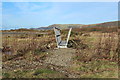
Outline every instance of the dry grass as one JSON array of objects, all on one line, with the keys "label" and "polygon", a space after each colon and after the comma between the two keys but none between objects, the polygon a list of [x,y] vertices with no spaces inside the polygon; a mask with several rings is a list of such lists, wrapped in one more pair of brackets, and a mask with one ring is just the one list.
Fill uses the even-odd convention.
[{"label": "dry grass", "polygon": [[[40,35],[40,37],[37,35],[32,35],[32,36],[20,34],[17,36],[13,35],[8,37],[9,36],[3,36],[3,51],[2,49],[3,55],[3,61],[10,60],[14,58],[18,58],[17,57],[26,55],[26,53],[31,52],[33,56],[34,55],[41,53],[39,52],[44,52],[49,49],[52,49],[56,47],[55,44],[54,40],[55,42],[55,40],[53,36],[51,35],[47,36],[49,35],[45,35],[41,37]],[[23,37],[24,35],[24,39]]]},{"label": "dry grass", "polygon": [[[71,67],[76,67],[75,70],[77,72],[81,71],[81,73],[85,73],[79,77],[94,77],[94,78],[103,76],[105,77],[110,77],[108,76],[115,77],[116,77],[117,74],[115,73],[111,76],[115,69],[112,68],[116,67],[118,59],[118,36],[117,32],[104,32],[104,33],[100,31],[96,32],[98,31],[81,31],[81,32],[77,29],[78,30],[74,29],[73,28],[72,33],[70,38],[68,47],[76,49],[76,51],[74,59],[75,63],[79,66],[73,66]],[[2,51],[3,63],[9,64],[8,60],[9,61],[14,62],[14,60],[24,60],[33,62],[36,61],[44,59],[47,55],[46,52],[55,48],[56,48],[56,44],[55,40],[54,33],[53,31],[37,31],[36,30],[37,34],[27,34],[28,30],[26,33],[26,34],[4,34],[2,39],[3,39],[2,43],[3,47]],[[104,75],[102,75],[102,71],[100,74],[101,76],[96,75],[96,74],[91,75],[89,74],[96,73],[97,73],[96,68],[98,68],[98,74],[100,71],[106,70],[107,75],[104,73],[103,73]],[[63,39],[66,39],[67,35],[66,36],[67,30],[64,30],[62,31],[63,35]],[[13,73],[15,75],[15,73],[14,72],[10,72],[6,73],[5,71],[5,75],[12,77]],[[30,76],[32,75],[31,72],[28,72],[26,76]],[[21,76],[20,74],[24,75],[24,70],[23,73],[21,71],[19,75],[20,76],[16,76],[17,77]],[[112,71],[110,73],[106,68],[108,68]],[[99,62],[100,60],[101,67],[97,67],[99,66]],[[44,33],[48,33],[46,34],[40,34],[41,32]],[[111,63],[115,63],[115,65],[111,65]],[[88,65],[92,67],[89,68],[87,67]],[[87,76],[84,74],[88,74]],[[46,76],[44,75],[45,76],[40,76],[42,77]],[[40,77],[38,76],[37,76],[35,77]],[[5,32],[7,32],[6,30]],[[18,32],[17,30],[16,32]],[[34,30],[33,32],[35,32]],[[21,30],[20,31],[21,33]],[[87,64],[88,63],[90,64]],[[105,64],[105,67],[104,66]]]},{"label": "dry grass", "polygon": [[117,61],[118,59],[118,50],[117,52],[118,48],[118,38],[117,33],[90,33],[90,37],[80,37],[85,40],[82,41],[83,44],[89,46],[85,48],[83,47],[85,49],[79,49],[78,47],[76,54],[77,52],[77,56],[78,60],[83,61],[89,61],[97,59],[108,59],[112,61]]}]

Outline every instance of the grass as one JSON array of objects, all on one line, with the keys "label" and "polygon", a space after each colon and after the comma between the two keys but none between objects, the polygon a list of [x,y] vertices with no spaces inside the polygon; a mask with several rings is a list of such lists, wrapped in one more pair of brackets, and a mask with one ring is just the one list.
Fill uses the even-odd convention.
[{"label": "grass", "polygon": [[98,60],[96,61],[92,61],[87,63],[79,62],[75,63],[79,66],[77,66],[73,68],[74,70],[79,72],[80,73],[80,77],[83,78],[107,78],[105,77],[112,78],[118,78],[118,64],[116,62],[112,62],[103,60]]},{"label": "grass", "polygon": [[48,74],[52,73],[56,73],[56,72],[51,70],[45,69],[39,69],[35,71],[34,74],[35,75],[44,74],[44,73]]},{"label": "grass", "polygon": [[[70,71],[74,70],[73,71],[80,73],[80,78],[112,78],[117,77],[118,65],[117,67],[118,55],[118,41],[117,32],[104,32],[104,33],[101,31],[90,31],[87,29],[88,31],[82,31],[78,29],[73,29],[71,35],[69,42],[71,45],[68,47],[73,48],[76,50],[75,56],[73,60],[74,63],[75,61],[75,65],[71,65],[70,70]],[[19,65],[23,64],[22,60],[24,60],[30,64],[29,62],[33,62],[43,60],[52,53],[49,54],[48,51],[53,50],[56,48],[56,43],[53,31],[35,31],[35,30],[32,32],[38,32],[38,34],[29,34],[26,32],[31,32],[29,30],[25,31],[22,31],[27,33],[25,35],[21,34],[17,34],[5,35],[2,36],[3,41],[2,43],[3,47],[2,52],[3,64],[7,66],[13,67],[13,70],[15,65],[14,61],[15,62]],[[18,78],[22,77],[27,78],[31,77],[34,78],[56,78],[61,77],[59,78],[66,77],[65,75],[59,72],[45,68],[45,69],[38,66],[37,65],[37,69],[31,66],[27,69],[34,69],[32,70],[25,70],[24,67],[25,69],[27,65],[24,66],[21,66],[24,68],[18,67],[20,68],[15,69],[15,71],[11,71],[8,67],[6,72],[6,70],[3,70],[3,77],[7,78],[8,77],[14,77]],[[67,37],[65,37],[67,32],[67,31],[65,30],[62,31],[64,39]],[[20,30],[12,30],[15,32],[23,32]],[[46,34],[40,34],[41,32],[44,33],[48,33]],[[20,60],[20,62],[18,63],[16,62]],[[7,53],[11,53],[12,54],[7,54]]]},{"label": "grass", "polygon": [[56,71],[54,71],[47,69],[38,69],[36,70],[23,70],[25,71],[21,70],[9,71],[10,72],[3,73],[3,78],[52,78],[52,77],[56,78],[61,77],[59,78],[64,77],[65,77],[65,76]]},{"label": "grass", "polygon": [[10,74],[8,73],[4,73],[1,75],[5,78],[9,78],[10,76]]}]

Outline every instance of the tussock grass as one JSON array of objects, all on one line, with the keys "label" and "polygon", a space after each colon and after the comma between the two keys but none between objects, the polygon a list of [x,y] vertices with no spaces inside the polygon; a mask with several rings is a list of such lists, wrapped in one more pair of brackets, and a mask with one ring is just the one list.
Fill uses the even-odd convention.
[{"label": "tussock grass", "polygon": [[[80,75],[79,77],[95,78],[102,78],[100,77],[106,78],[113,77],[111,78],[117,77],[117,71],[118,51],[118,35],[116,31],[116,29],[112,30],[108,29],[107,32],[106,32],[100,28],[98,28],[100,30],[96,30],[97,28],[94,29],[73,29],[71,35],[68,46],[70,48],[72,48],[76,50],[75,56],[73,59],[73,63],[74,61],[75,65],[71,65],[71,71],[80,72]],[[29,62],[39,61],[40,60],[44,60],[48,55],[47,51],[51,50],[55,50],[53,49],[56,48],[56,42],[55,38],[54,33],[53,31],[36,31],[37,32],[40,32],[38,33],[36,34],[28,34],[26,33],[31,31],[26,31],[25,30],[26,34],[6,34],[2,36],[2,46],[3,44],[2,53],[3,63],[10,65],[9,62],[13,62],[19,60],[25,60]],[[9,72],[3,71],[3,76],[7,78],[8,77],[23,77],[42,78],[51,78],[53,75],[56,79],[58,75],[60,77],[66,77],[61,73],[57,73],[48,69],[42,69],[30,71],[28,71],[22,70],[20,67],[20,70],[13,72],[15,71],[7,71]],[[63,34],[61,38],[66,39],[68,31],[69,30],[63,30],[62,33]],[[22,31],[20,30],[16,30],[18,31],[12,30],[15,32]],[[40,34],[40,33],[41,32],[44,33],[48,33],[46,34]],[[81,72],[82,73],[84,74],[81,75]],[[104,29],[106,29],[107,28],[103,28]],[[35,32],[34,31],[31,32]]]}]

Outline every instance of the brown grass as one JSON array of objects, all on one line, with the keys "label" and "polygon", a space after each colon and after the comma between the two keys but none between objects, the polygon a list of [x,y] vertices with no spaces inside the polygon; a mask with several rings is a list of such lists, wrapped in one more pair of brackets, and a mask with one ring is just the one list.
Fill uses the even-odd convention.
[{"label": "brown grass", "polygon": [[[73,29],[71,35],[68,46],[70,48],[74,48],[76,51],[74,59],[75,64],[79,65],[77,66],[71,66],[76,69],[71,69],[71,70],[82,73],[83,74],[79,76],[82,77],[100,77],[98,78],[102,77],[95,74],[96,72],[104,77],[109,76],[110,73],[113,77],[117,76],[117,73],[113,71],[117,71],[116,67],[118,59],[118,34],[116,31],[112,30],[105,32],[105,30],[106,28],[95,28],[99,30],[93,31],[92,32],[93,28],[85,29],[85,28],[83,29]],[[2,39],[2,46],[3,44],[2,53],[3,63],[6,65],[12,66],[16,65],[13,63],[21,60],[20,62],[25,60],[27,62],[31,61],[32,62],[38,61],[40,60],[44,60],[45,57],[49,55],[46,55],[47,51],[52,50],[55,48],[56,48],[56,43],[54,33],[52,30],[44,31],[31,31],[34,32],[38,32],[34,34],[28,34],[32,32],[28,30],[24,30],[25,34],[3,34]],[[19,73],[21,74],[17,75],[14,71],[10,71],[8,72],[3,70],[4,75],[11,77],[12,76],[13,78],[15,74],[16,77],[23,76],[24,70]],[[69,30],[63,30],[62,32],[63,36],[62,34],[63,39],[66,39],[68,31]],[[29,70],[26,76],[33,76]],[[9,31],[11,32],[23,32],[20,30],[13,30],[13,31]],[[42,33],[48,33],[46,34],[40,34]],[[4,32],[9,32],[8,30]],[[14,64],[12,64],[8,63],[10,62]],[[112,69],[113,70],[108,70],[108,69]],[[22,67],[24,68],[26,65]],[[105,72],[106,70],[106,73],[102,73]],[[101,29],[101,31],[97,31],[100,30]],[[32,68],[31,66],[30,70]],[[6,69],[9,70],[9,69],[10,68]],[[33,70],[32,74],[34,72]],[[23,63],[18,63],[21,64]],[[111,74],[114,73],[116,74]],[[50,78],[52,75],[51,73],[51,75]],[[35,76],[38,77],[40,76]]]}]

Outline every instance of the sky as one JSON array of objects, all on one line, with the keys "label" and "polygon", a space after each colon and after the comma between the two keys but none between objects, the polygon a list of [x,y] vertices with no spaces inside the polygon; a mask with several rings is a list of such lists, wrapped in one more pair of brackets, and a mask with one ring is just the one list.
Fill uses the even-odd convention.
[{"label": "sky", "polygon": [[116,2],[3,2],[2,5],[2,29],[5,30],[10,29],[27,28],[32,28],[45,27],[54,24],[93,24],[112,21],[117,21],[118,19],[118,3]]}]

